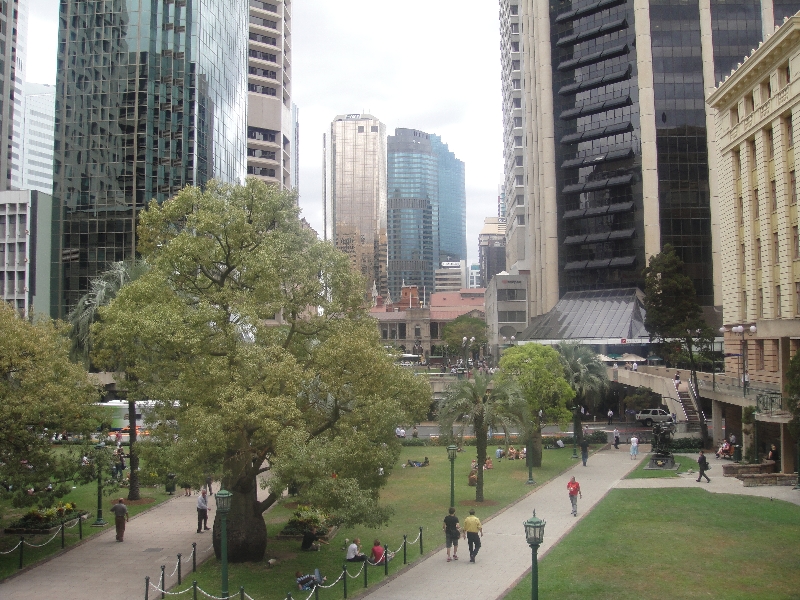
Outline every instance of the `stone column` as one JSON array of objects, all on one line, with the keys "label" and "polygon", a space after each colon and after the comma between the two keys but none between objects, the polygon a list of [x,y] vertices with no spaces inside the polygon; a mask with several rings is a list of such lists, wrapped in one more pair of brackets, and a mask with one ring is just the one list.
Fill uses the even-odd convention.
[{"label": "stone column", "polygon": [[[721,444],[724,437],[722,427],[722,404],[718,401],[712,399],[712,414],[713,442],[714,448],[718,448]],[[729,432],[725,431],[725,435]]]}]

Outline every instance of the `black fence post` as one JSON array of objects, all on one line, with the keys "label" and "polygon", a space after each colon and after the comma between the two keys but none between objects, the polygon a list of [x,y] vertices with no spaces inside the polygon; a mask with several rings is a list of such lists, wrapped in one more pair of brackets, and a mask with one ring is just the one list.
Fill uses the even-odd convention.
[{"label": "black fence post", "polygon": [[245,600],[245,595],[244,586],[240,586],[240,600]]},{"label": "black fence post", "polygon": [[347,580],[348,576],[347,571],[347,566],[345,563],[343,566],[343,577],[342,575],[343,583],[343,589],[344,599],[346,600],[347,598]]},{"label": "black fence post", "polygon": [[182,555],[179,553],[178,555],[177,553],[178,563],[177,567],[178,581],[178,585],[180,585],[182,581],[181,560]]},{"label": "black fence post", "polygon": [[419,527],[419,537],[420,555],[424,554],[423,553],[423,527]]},{"label": "black fence post", "polygon": [[197,582],[195,579],[193,582],[193,600],[197,600]]},{"label": "black fence post", "polygon": [[383,558],[385,575],[388,576],[388,564],[389,560],[388,547],[385,543],[384,546],[384,553]]},{"label": "black fence post", "polygon": [[315,600],[319,600],[319,590],[320,588],[318,584],[314,589],[315,595]]},{"label": "black fence post", "polygon": [[145,600],[148,600],[149,596],[150,578],[151,577],[147,576],[145,578],[145,583],[146,587],[145,592]]},{"label": "black fence post", "polygon": [[161,565],[161,573],[160,584],[161,596],[162,600],[165,598],[165,590],[164,592],[165,584],[165,565]]},{"label": "black fence post", "polygon": [[79,539],[82,540],[82,523],[83,519],[82,515],[79,515],[78,521],[79,533]]},{"label": "black fence post", "polygon": [[407,536],[405,533],[403,536],[403,565],[407,564]]},{"label": "black fence post", "polygon": [[368,570],[369,562],[365,559],[363,568],[364,572],[364,588],[368,588]]},{"label": "black fence post", "polygon": [[20,536],[20,543],[19,548],[20,546],[19,563],[19,569],[23,569],[24,549],[24,537]]},{"label": "black fence post", "polygon": [[62,519],[61,526],[61,548],[63,549],[65,546],[65,527],[64,522]]},{"label": "black fence post", "polygon": [[196,543],[192,543],[193,550],[192,555],[192,573],[196,572]]}]

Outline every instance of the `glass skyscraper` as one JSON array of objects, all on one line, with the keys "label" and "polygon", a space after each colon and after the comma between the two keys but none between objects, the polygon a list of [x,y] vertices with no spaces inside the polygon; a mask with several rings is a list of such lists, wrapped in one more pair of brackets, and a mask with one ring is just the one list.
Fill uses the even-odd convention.
[{"label": "glass skyscraper", "polygon": [[136,215],[152,198],[162,203],[186,185],[202,185],[212,178],[230,182],[241,181],[246,171],[248,10],[247,0],[176,0],[172,2],[150,2],[143,0],[87,0],[79,2],[61,0],[57,72],[54,178],[54,195],[60,209],[54,221],[54,242],[60,250],[52,270],[52,315],[63,317],[87,289],[90,280],[112,262],[134,256]]},{"label": "glass skyscraper", "polygon": [[394,300],[399,297],[402,285],[417,285],[422,299],[434,292],[435,272],[442,262],[458,262],[466,259],[466,209],[464,163],[456,158],[438,136],[411,129],[398,128],[387,140],[388,157],[387,180],[388,189],[387,216],[389,289]]}]

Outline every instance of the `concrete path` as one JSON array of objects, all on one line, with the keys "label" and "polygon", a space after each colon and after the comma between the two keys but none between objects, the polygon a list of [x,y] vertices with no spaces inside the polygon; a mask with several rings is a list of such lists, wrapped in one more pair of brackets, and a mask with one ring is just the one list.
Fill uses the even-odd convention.
[{"label": "concrete path", "polygon": [[[196,534],[197,519],[196,506],[197,496],[186,497],[181,495],[131,519],[127,525],[124,543],[116,543],[113,522],[105,530],[76,547],[0,585],[0,597],[4,600],[29,600],[35,598],[57,598],[61,600],[85,600],[92,597],[108,600],[125,600],[144,598],[146,574],[157,585],[161,574],[160,566],[165,564],[167,588],[177,581],[177,574],[172,575],[176,567],[178,553],[183,554],[182,574],[191,579],[191,564],[192,542],[197,542],[198,564],[213,554],[211,531]],[[210,519],[212,521],[215,505],[212,497],[209,502]],[[108,500],[103,515],[108,520]],[[151,589],[150,598],[156,597]]]},{"label": "concrete path", "polygon": [[[537,489],[531,494],[483,524],[482,547],[474,564],[470,563],[466,541],[462,540],[459,549],[459,560],[447,563],[444,548],[432,554],[400,575],[375,588],[362,597],[373,597],[382,600],[402,600],[431,597],[432,581],[443,597],[474,600],[491,600],[502,597],[507,589],[531,567],[531,551],[525,540],[523,522],[529,518],[535,509],[538,517],[546,521],[544,541],[539,551],[540,558],[559,542],[591,508],[597,504],[631,469],[640,464],[646,454],[640,453],[638,461],[631,460],[627,449],[611,449],[590,456],[587,468],[578,460],[575,467]],[[580,483],[584,499],[578,501],[578,518],[572,516],[566,485],[572,475]],[[456,513],[462,523],[469,513],[462,509]]]}]

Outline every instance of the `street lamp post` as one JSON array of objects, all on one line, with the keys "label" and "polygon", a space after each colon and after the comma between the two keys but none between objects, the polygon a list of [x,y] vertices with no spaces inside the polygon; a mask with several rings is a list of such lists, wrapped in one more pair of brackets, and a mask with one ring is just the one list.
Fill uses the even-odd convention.
[{"label": "street lamp post", "polygon": [[105,442],[102,442],[95,445],[95,450],[99,451],[95,455],[95,462],[97,481],[97,513],[96,520],[92,523],[91,527],[104,527],[108,523],[103,519],[102,512],[102,491],[103,487],[102,482],[102,461],[105,460]]},{"label": "street lamp post", "polygon": [[[746,353],[744,347],[744,335],[746,330],[744,326],[740,325],[736,325],[731,328],[731,332],[741,335],[740,348],[740,380],[743,391],[743,396],[747,396],[747,383],[749,383],[749,377]],[[750,325],[749,330],[750,334],[752,335],[756,333],[757,329],[755,325]],[[724,327],[719,330],[724,333],[726,330]]]},{"label": "street lamp post", "polygon": [[457,446],[451,444],[447,448],[448,457],[450,461],[451,465],[450,498],[450,506],[453,507],[455,506],[454,490],[454,464],[457,454]]},{"label": "street lamp post", "polygon": [[221,518],[221,563],[222,593],[223,597],[227,597],[229,588],[228,583],[227,530],[227,515],[230,510],[230,507],[232,494],[226,490],[222,489],[216,493],[217,510]]},{"label": "street lamp post", "polygon": [[543,540],[544,532],[546,523],[544,520],[537,518],[534,510],[532,517],[523,523],[527,542],[532,550],[532,587],[531,596],[532,600],[538,600],[538,550]]}]

